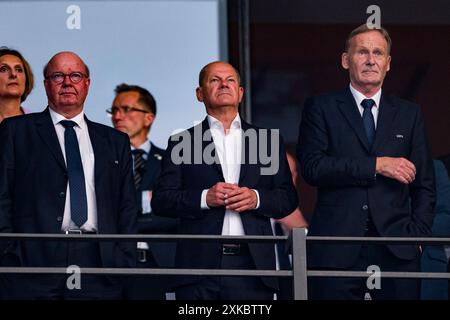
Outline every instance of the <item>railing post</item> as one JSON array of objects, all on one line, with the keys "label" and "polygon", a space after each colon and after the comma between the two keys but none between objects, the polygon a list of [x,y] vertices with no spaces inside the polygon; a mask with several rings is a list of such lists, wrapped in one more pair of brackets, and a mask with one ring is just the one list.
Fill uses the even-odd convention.
[{"label": "railing post", "polygon": [[241,103],[241,115],[247,122],[252,123],[251,100],[251,74],[250,51],[250,0],[239,0],[238,5],[238,15],[239,59],[239,65],[241,80],[241,85],[246,88],[246,92]]},{"label": "railing post", "polygon": [[291,240],[292,242],[293,274],[293,286],[294,300],[308,300],[307,287],[307,271],[306,248],[306,228],[293,228]]}]

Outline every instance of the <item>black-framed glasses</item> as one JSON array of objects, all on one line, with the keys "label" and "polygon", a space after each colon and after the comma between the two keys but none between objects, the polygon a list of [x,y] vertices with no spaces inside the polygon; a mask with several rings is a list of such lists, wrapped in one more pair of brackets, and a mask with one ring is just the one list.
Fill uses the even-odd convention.
[{"label": "black-framed glasses", "polygon": [[133,107],[127,106],[114,106],[109,109],[106,110],[107,113],[111,115],[114,115],[118,113],[119,111],[125,114],[127,114],[131,112],[135,112],[150,113],[150,111]]},{"label": "black-framed glasses", "polygon": [[57,84],[64,82],[65,78],[68,77],[72,83],[78,83],[82,81],[84,77],[88,78],[89,77],[85,74],[80,72],[73,72],[69,74],[67,74],[60,72],[56,72],[47,77],[49,79],[53,82]]}]

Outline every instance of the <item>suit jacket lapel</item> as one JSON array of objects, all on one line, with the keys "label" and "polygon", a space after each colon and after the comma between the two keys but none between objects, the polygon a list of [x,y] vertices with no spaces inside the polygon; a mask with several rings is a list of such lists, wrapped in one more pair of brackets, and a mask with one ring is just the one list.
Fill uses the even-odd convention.
[{"label": "suit jacket lapel", "polygon": [[144,186],[148,186],[147,190],[151,181],[155,181],[157,170],[160,164],[158,163],[161,161],[156,158],[163,156],[154,150],[156,150],[156,148],[152,143],[151,145],[150,151],[148,157],[148,158],[145,164],[145,170],[141,185]]},{"label": "suit jacket lapel", "polygon": [[106,169],[105,164],[109,163],[106,158],[109,153],[110,155],[110,150],[108,150],[108,142],[104,136],[97,129],[90,120],[89,121],[85,115],[85,119],[89,130],[89,135],[93,149],[95,158],[94,171],[95,185],[101,185],[99,181],[103,178],[103,171]]},{"label": "suit jacket lapel", "polygon": [[[242,139],[241,154],[241,164],[240,168],[239,183],[238,181],[239,186],[244,185],[243,181],[244,181],[246,175],[248,170],[250,156],[249,154],[249,150],[250,148],[249,143],[245,143],[245,139]],[[244,138],[244,134],[249,128],[250,130],[250,125],[241,119],[242,137],[243,138]]]},{"label": "suit jacket lapel", "polygon": [[370,152],[368,141],[362,120],[362,118],[355,101],[351,93],[350,89],[347,89],[339,95],[337,99],[338,106],[345,117],[349,123],[349,124],[353,129],[366,150]]},{"label": "suit jacket lapel", "polygon": [[55,158],[57,162],[62,168],[64,170],[66,170],[66,166],[62,152],[61,146],[60,146],[59,142],[54,125],[51,118],[50,113],[47,107],[41,114],[41,116],[37,119],[35,123],[37,128],[37,132],[50,150],[52,154]]},{"label": "suit jacket lapel", "polygon": [[104,191],[99,186],[105,185],[103,181],[106,177],[108,175],[103,172],[110,169],[108,165],[110,163],[106,157],[111,153],[111,150],[108,150],[109,143],[105,137],[92,122],[88,120],[85,115],[85,120],[87,124],[89,132],[89,135],[94,153],[95,158],[94,167],[94,171],[95,189],[97,204],[97,214],[99,233],[102,225],[103,227],[106,223],[106,217],[109,212],[105,212],[105,208],[107,210],[108,206],[106,202],[109,195],[105,195]]},{"label": "suit jacket lapel", "polygon": [[396,115],[396,111],[395,107],[388,98],[383,93],[380,100],[379,111],[375,138],[373,146],[373,150],[375,151],[381,146],[383,141],[388,137],[390,131],[389,127],[394,121]]},{"label": "suit jacket lapel", "polygon": [[206,130],[207,131],[211,129],[210,128],[207,118],[207,116],[201,124],[202,134],[202,153],[204,152],[205,148],[211,144],[212,143],[213,145],[212,154],[215,160],[212,166],[217,170],[220,175],[222,179],[222,181],[225,181],[221,165],[216,150],[213,139],[211,135],[211,131],[209,131],[208,137],[210,137],[210,140],[206,139],[204,139]]}]

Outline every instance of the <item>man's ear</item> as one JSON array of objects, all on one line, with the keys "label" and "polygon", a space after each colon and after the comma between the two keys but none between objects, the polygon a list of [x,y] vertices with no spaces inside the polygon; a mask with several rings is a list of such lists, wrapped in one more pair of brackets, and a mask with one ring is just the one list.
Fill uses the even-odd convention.
[{"label": "man's ear", "polygon": [[240,86],[239,89],[239,93],[238,91],[239,97],[239,103],[241,103],[243,96],[244,92],[244,88]]},{"label": "man's ear", "polygon": [[43,81],[44,87],[46,91],[47,92],[48,92],[49,80],[48,79],[44,79]]},{"label": "man's ear", "polygon": [[348,60],[348,56],[347,52],[344,52],[341,57],[341,64],[344,69],[348,69],[349,67]]},{"label": "man's ear", "polygon": [[91,80],[90,82],[90,78],[86,78],[88,79],[85,79],[86,83],[86,89],[88,95],[90,87]]},{"label": "man's ear", "polygon": [[154,114],[150,112],[151,113],[146,113],[145,116],[145,125],[146,127],[150,127],[155,119],[155,115]]},{"label": "man's ear", "polygon": [[203,93],[201,87],[197,87],[196,90],[196,95],[199,102],[203,102],[204,101],[203,97]]}]

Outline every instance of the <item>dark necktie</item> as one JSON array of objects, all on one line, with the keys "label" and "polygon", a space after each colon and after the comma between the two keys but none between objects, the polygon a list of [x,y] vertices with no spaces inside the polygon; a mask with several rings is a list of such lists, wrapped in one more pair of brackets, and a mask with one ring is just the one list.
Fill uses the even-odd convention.
[{"label": "dark necktie", "polygon": [[134,162],[134,179],[136,190],[140,190],[140,187],[142,179],[144,172],[145,161],[143,157],[143,156],[145,152],[141,149],[136,149],[132,151]]},{"label": "dark necktie", "polygon": [[[280,270],[287,270],[291,269],[291,264],[289,260],[289,257],[285,249],[285,242],[277,242],[276,245],[278,255],[278,259],[279,265]],[[283,232],[281,224],[277,222],[275,222],[275,234],[278,236],[284,236],[284,232]]]},{"label": "dark necktie", "polygon": [[370,149],[371,148],[374,140],[375,134],[375,127],[374,118],[372,112],[372,108],[375,104],[375,101],[371,99],[364,99],[361,103],[361,105],[364,109],[362,117],[364,126],[368,140],[369,144]]},{"label": "dark necktie", "polygon": [[74,128],[73,128],[76,124],[74,121],[64,120],[60,122],[65,128],[64,138],[65,142],[65,150],[69,183],[70,193],[71,219],[79,228],[87,221],[87,202],[85,184],[85,179],[78,141]]}]

